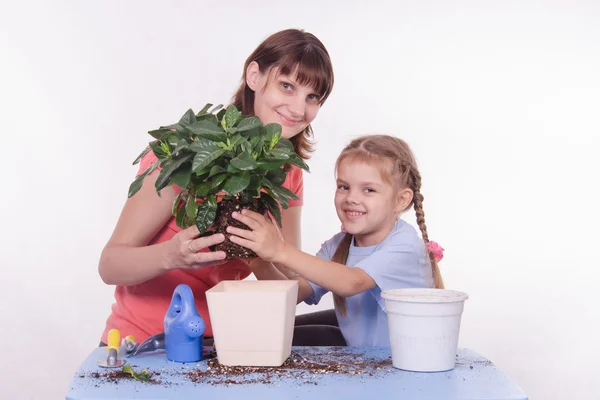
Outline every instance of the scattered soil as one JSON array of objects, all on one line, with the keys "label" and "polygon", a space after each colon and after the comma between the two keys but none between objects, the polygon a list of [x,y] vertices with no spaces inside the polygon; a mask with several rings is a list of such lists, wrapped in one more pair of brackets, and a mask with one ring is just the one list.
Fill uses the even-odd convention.
[{"label": "scattered soil", "polygon": [[[330,374],[353,376],[372,376],[376,373],[380,374],[393,371],[391,357],[383,360],[366,358],[363,353],[351,353],[343,352],[339,353],[333,348],[329,351],[311,351],[306,353],[293,351],[288,359],[280,367],[248,367],[236,366],[232,367],[221,365],[217,358],[212,358],[206,362],[206,368],[200,368],[184,371],[162,371],[162,377],[160,372],[149,372],[150,381],[139,384],[157,384],[170,386],[174,383],[169,382],[169,376],[183,376],[196,384],[209,384],[215,386],[226,386],[244,384],[275,384],[283,380],[291,379],[300,385],[318,385],[318,377]],[[135,379],[129,374],[118,369],[104,372],[91,372],[78,377],[92,379],[97,388],[102,384],[109,384],[118,385],[121,380],[130,381]],[[182,364],[182,369],[186,368]]]},{"label": "scattered soil", "polygon": [[[92,372],[87,375],[80,375],[80,378],[91,378],[99,380],[99,383],[118,384],[122,380],[134,380],[131,374],[130,374],[119,369],[117,370],[113,370],[109,372]],[[163,383],[155,377],[161,374],[157,372],[149,372],[150,380],[145,382],[141,382],[139,383],[158,384]]]},{"label": "scattered soil", "polygon": [[362,359],[362,354],[336,354],[333,358],[331,354],[321,353],[311,353],[307,357],[293,351],[289,358],[279,367],[246,367],[236,366],[232,367],[221,365],[216,357],[208,361],[206,371],[197,370],[185,373],[191,381],[198,383],[217,385],[250,384],[254,383],[273,384],[278,379],[287,378],[299,380],[304,380],[300,383],[314,385],[319,385],[314,379],[316,375],[336,374],[353,375],[365,375],[372,376],[374,372],[380,371],[392,366],[391,357],[385,360]]},{"label": "scattered soil", "polygon": [[248,230],[249,228],[231,216],[234,211],[240,211],[244,208],[263,214],[265,213],[265,207],[260,199],[254,199],[249,203],[243,203],[237,198],[232,200],[223,200],[219,202],[215,221],[214,223],[215,233],[223,233],[227,239],[224,242],[214,246],[214,251],[223,251],[227,254],[226,259],[249,258],[254,258],[258,256],[252,251],[236,244],[229,240],[230,234],[225,230],[229,226],[233,226],[239,228]]},{"label": "scattered soil", "polygon": [[495,365],[490,361],[488,360],[472,360],[474,361],[461,362],[457,361],[456,363],[456,367],[463,367],[469,366],[470,370],[474,368],[474,366],[479,367],[487,367]]}]

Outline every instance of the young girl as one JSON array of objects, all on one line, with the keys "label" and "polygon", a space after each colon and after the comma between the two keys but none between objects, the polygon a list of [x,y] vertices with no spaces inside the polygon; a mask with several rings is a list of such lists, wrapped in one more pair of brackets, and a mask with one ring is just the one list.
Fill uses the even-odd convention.
[{"label": "young girl", "polygon": [[[262,215],[247,210],[233,214],[235,218],[247,225],[251,230],[229,227],[228,232],[232,234],[231,240],[254,251],[264,260],[282,264],[296,273],[299,284],[298,302],[304,301],[309,304],[317,304],[323,295],[329,291],[333,292],[336,312],[340,328],[346,342],[351,346],[389,346],[388,324],[381,292],[388,289],[418,287],[444,288],[434,253],[439,247],[429,240],[423,212],[423,196],[420,192],[421,177],[409,146],[401,139],[383,135],[372,135],[355,139],[343,150],[336,163],[337,187],[335,198],[336,212],[345,230],[324,243],[316,257],[306,254],[285,242],[273,223]],[[277,269],[264,265],[253,270],[258,279],[286,279]],[[414,207],[422,239],[413,227],[399,218],[399,214],[410,207]]]},{"label": "young girl", "polygon": [[[99,274],[106,284],[116,285],[115,300],[101,339],[106,344],[109,329],[118,328],[122,335],[133,335],[138,342],[164,330],[163,320],[176,286],[183,283],[190,286],[196,298],[196,306],[206,324],[205,338],[210,338],[212,333],[205,292],[223,279],[243,279],[251,273],[249,267],[242,260],[230,260],[216,274],[214,266],[223,263],[225,252],[208,252],[208,247],[226,239],[221,234],[198,238],[199,232],[195,226],[181,231],[171,213],[172,203],[181,189],[173,186],[163,189],[159,198],[154,187],[159,170],[147,176],[139,192],[127,200],[111,237],[103,250],[99,264]],[[248,58],[244,66],[241,85],[235,94],[232,103],[245,115],[256,115],[264,124],[275,123],[282,125],[282,136],[291,140],[297,153],[305,160],[311,150],[311,124],[331,92],[334,81],[332,65],[329,55],[323,44],[312,34],[297,29],[289,29],[274,34],[264,40]],[[303,200],[294,200],[282,214],[285,240],[292,246],[300,246],[300,211]],[[289,171],[284,186],[302,199],[303,189],[302,170],[293,166]],[[157,159],[151,151],[141,161],[138,174],[146,170]]]}]

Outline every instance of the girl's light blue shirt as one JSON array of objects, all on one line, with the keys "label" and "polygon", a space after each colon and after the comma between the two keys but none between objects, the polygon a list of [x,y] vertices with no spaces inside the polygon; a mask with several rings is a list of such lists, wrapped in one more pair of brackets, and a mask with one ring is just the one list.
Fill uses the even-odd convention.
[{"label": "girl's light blue shirt", "polygon": [[[347,316],[343,316],[336,310],[337,319],[342,333],[349,346],[390,346],[387,317],[385,310],[385,303],[381,296],[381,292],[388,289],[407,288],[432,287],[433,281],[431,266],[423,241],[412,226],[401,219],[397,219],[393,229],[380,244],[367,247],[355,247],[353,239],[346,265],[353,268],[360,268],[370,275],[377,285],[373,289],[346,298]],[[316,256],[330,261],[345,233],[339,233],[323,244]],[[321,298],[328,290],[309,281],[314,293],[304,301],[308,304],[318,304]]]}]

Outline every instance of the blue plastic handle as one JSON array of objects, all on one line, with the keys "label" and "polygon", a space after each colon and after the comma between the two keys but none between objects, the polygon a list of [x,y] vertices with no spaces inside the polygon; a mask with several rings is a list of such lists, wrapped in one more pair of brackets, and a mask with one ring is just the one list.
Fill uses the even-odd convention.
[{"label": "blue plastic handle", "polygon": [[174,291],[170,306],[164,318],[165,346],[167,359],[176,362],[195,362],[202,360],[202,351],[203,335],[205,331],[205,323],[196,309],[193,292],[189,286],[184,284],[179,284]]}]

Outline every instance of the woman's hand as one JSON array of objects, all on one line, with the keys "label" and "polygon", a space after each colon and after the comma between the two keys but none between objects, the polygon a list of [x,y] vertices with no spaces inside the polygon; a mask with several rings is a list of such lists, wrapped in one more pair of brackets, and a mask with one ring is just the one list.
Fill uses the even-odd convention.
[{"label": "woman's hand", "polygon": [[247,226],[252,230],[246,230],[229,226],[226,231],[234,236],[230,237],[231,242],[238,244],[255,252],[262,260],[272,262],[280,262],[285,248],[285,243],[280,232],[275,224],[271,220],[260,214],[249,210],[243,209],[241,213],[235,212],[231,216]]},{"label": "woman's hand", "polygon": [[182,268],[187,269],[196,269],[223,264],[226,257],[226,253],[222,251],[215,252],[202,250],[222,242],[226,239],[223,234],[216,234],[198,238],[199,232],[198,228],[194,225],[176,234],[170,241],[172,245],[171,250],[167,255],[168,259],[166,263],[168,269]]}]

